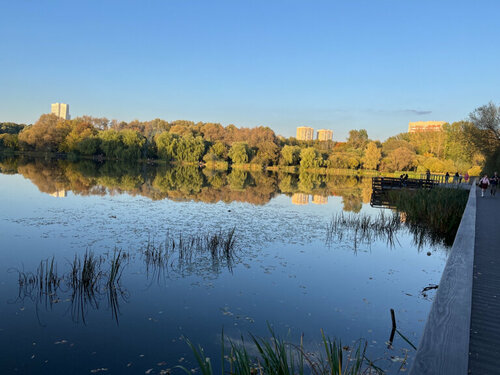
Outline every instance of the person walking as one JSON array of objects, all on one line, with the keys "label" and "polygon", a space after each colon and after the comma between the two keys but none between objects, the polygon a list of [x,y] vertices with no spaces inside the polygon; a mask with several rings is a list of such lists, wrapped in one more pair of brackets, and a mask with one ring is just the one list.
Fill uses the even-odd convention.
[{"label": "person walking", "polygon": [[449,179],[450,175],[447,171],[445,177],[445,183],[448,184]]},{"label": "person walking", "polygon": [[453,179],[453,183],[458,184],[459,180],[459,175],[458,171],[457,171],[454,176]]},{"label": "person walking", "polygon": [[496,194],[497,187],[500,181],[500,177],[498,176],[497,172],[494,172],[494,176],[492,176],[492,177],[489,182],[490,182],[490,188],[491,186],[490,194],[491,196],[495,196]]},{"label": "person walking", "polygon": [[490,184],[490,182],[487,175],[485,174],[483,177],[479,182],[479,186],[481,189],[481,197],[484,197],[484,193]]},{"label": "person walking", "polygon": [[467,171],[464,176],[464,179],[465,183],[468,183],[469,177],[470,177]]}]

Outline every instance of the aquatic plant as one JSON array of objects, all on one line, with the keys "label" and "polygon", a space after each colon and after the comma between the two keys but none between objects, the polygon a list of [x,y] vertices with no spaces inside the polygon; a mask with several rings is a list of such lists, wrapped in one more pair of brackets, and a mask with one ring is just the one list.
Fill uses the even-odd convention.
[{"label": "aquatic plant", "polygon": [[41,261],[35,272],[27,272],[19,270],[15,270],[18,274],[18,286],[19,284],[18,298],[21,299],[28,297],[39,302],[43,302],[45,306],[52,305],[53,301],[57,300],[57,294],[59,290],[61,282],[61,278],[58,274],[57,269],[57,265],[54,257],[52,257]]},{"label": "aquatic plant", "polygon": [[397,241],[396,234],[401,227],[401,219],[399,214],[395,212],[387,213],[381,211],[377,216],[373,216],[365,214],[346,214],[343,212],[335,213],[327,224],[325,241],[327,245],[331,245],[334,240],[347,240],[351,242],[356,250],[359,243],[364,243],[368,244],[377,239],[382,239],[386,241],[392,246]]},{"label": "aquatic plant", "polygon": [[410,190],[402,189],[388,192],[388,198],[398,211],[404,213],[407,225],[416,240],[428,237],[437,242],[443,240],[446,245],[450,246],[452,245],[462,217],[467,201],[469,192],[463,189],[437,188],[430,189]]},{"label": "aquatic plant", "polygon": [[[343,346],[340,341],[327,337],[321,330],[321,341],[323,349],[323,353],[314,353],[308,352],[304,349],[302,336],[299,345],[292,344],[277,335],[269,325],[270,338],[257,337],[250,335],[252,343],[258,355],[251,355],[243,336],[241,338],[241,343],[236,343],[230,339],[226,340],[223,333],[221,341],[221,374],[240,375],[300,375],[304,374],[325,375],[358,375],[383,374],[382,370],[366,357],[367,341],[360,340],[352,346]],[[190,340],[185,339],[193,354],[202,374],[211,375],[215,373],[210,359],[200,345],[196,346]],[[189,375],[192,371],[182,366],[176,366]],[[227,342],[230,350],[229,355],[225,356],[225,348]]]},{"label": "aquatic plant", "polygon": [[213,270],[217,271],[221,265],[227,267],[231,271],[236,249],[236,238],[235,234],[236,228],[225,231],[221,230],[212,234],[193,235],[183,236],[181,233],[177,236],[172,236],[168,232],[164,241],[157,244],[149,238],[145,246],[141,251],[146,265],[148,274],[152,273],[155,278],[161,278],[165,271],[174,270],[180,272],[193,269],[195,265],[205,264],[208,259]]},{"label": "aquatic plant", "polygon": [[54,257],[41,261],[35,273],[16,270],[18,274],[19,300],[29,298],[34,301],[37,308],[39,303],[43,302],[47,306],[60,301],[58,293],[69,294],[71,315],[74,321],[85,321],[85,317],[88,307],[96,309],[99,307],[99,299],[105,294],[107,295],[110,309],[114,318],[118,323],[119,303],[119,297],[126,300],[128,295],[127,291],[121,287],[120,280],[123,269],[123,262],[127,254],[119,250],[115,250],[109,264],[109,269],[102,267],[106,260],[105,256],[98,256],[88,250],[81,256],[76,254],[70,263],[68,272],[61,275],[57,273],[57,264]]}]

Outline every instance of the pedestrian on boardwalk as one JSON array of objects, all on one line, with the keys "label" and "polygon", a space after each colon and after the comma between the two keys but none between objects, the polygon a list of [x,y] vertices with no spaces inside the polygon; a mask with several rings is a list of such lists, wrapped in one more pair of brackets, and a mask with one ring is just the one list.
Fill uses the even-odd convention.
[{"label": "pedestrian on boardwalk", "polygon": [[467,171],[464,176],[464,179],[465,183],[468,183],[469,177],[470,177]]},{"label": "pedestrian on boardwalk", "polygon": [[490,182],[487,175],[485,174],[481,180],[479,182],[479,186],[481,189],[481,197],[484,197],[484,193],[490,184]]},{"label": "pedestrian on boardwalk", "polygon": [[450,173],[446,172],[445,179],[445,183],[447,184],[449,180],[450,175],[448,174]]},{"label": "pedestrian on boardwalk", "polygon": [[458,183],[459,181],[459,174],[460,173],[456,172],[453,178],[453,183]]},{"label": "pedestrian on boardwalk", "polygon": [[429,181],[430,181],[431,173],[430,175],[430,171],[431,170],[427,169],[426,174],[426,180]]},{"label": "pedestrian on boardwalk", "polygon": [[490,184],[491,188],[490,193],[491,196],[495,196],[496,194],[497,187],[500,181],[500,177],[498,175],[496,171],[490,180]]}]

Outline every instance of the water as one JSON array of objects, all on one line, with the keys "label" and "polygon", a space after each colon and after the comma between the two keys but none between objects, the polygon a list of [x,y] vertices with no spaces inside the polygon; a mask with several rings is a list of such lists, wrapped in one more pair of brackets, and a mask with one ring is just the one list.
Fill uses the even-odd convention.
[{"label": "water", "polygon": [[[389,373],[398,373],[400,367],[407,368],[415,351],[397,335],[391,349],[386,346],[391,332],[390,308],[395,310],[399,330],[415,344],[419,341],[435,291],[420,293],[425,286],[438,283],[447,257],[447,248],[438,244],[415,245],[412,236],[405,229],[397,232],[397,243],[392,248],[382,239],[354,246],[349,236],[328,246],[325,242],[327,224],[334,213],[345,210],[358,214],[376,215],[383,209],[369,207],[370,180],[344,176],[306,176],[274,175],[236,171],[229,175],[188,168],[171,169],[146,165],[130,166],[113,163],[101,164],[11,159],[0,162],[0,345],[0,373],[75,374],[160,374],[171,368],[173,373],[180,373],[176,366],[197,367],[183,336],[203,346],[215,365],[219,366],[221,333],[236,341],[243,335],[269,336],[268,323],[280,335],[297,344],[304,333],[304,345],[312,352],[320,349],[320,330],[349,344],[363,337],[369,343],[368,356]],[[117,293],[112,299],[104,286],[90,298],[76,298],[65,277],[55,294],[47,296],[19,286],[19,272],[35,272],[41,260],[54,257],[59,275],[67,273],[75,254],[82,256],[87,250],[104,257],[102,269],[106,271],[116,248],[128,253]],[[148,243],[162,244],[167,234],[174,238],[225,232],[235,227],[236,243],[235,257],[230,266],[223,262],[214,263],[208,254],[200,254],[191,262],[181,261],[174,255],[164,267],[148,267],[141,252]]]}]

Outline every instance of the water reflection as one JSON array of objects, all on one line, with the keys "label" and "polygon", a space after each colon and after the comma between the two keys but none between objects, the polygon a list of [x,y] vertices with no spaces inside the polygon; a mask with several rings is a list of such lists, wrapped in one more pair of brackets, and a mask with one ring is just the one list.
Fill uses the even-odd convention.
[{"label": "water reflection", "polygon": [[120,251],[116,251],[111,255],[97,255],[87,250],[81,257],[76,254],[67,271],[61,274],[57,272],[61,266],[54,257],[40,261],[39,265],[35,271],[11,270],[18,274],[18,296],[14,302],[22,304],[29,299],[35,306],[35,310],[39,324],[43,325],[39,316],[39,308],[42,307],[51,311],[54,305],[61,303],[69,302],[69,308],[72,319],[75,323],[82,322],[86,325],[86,319],[89,309],[98,310],[103,300],[107,300],[109,310],[117,325],[120,311],[120,303],[128,301],[128,291],[121,284],[122,273],[129,255]]},{"label": "water reflection", "polygon": [[165,285],[167,279],[189,276],[195,274],[207,278],[216,278],[224,267],[232,273],[234,263],[237,259],[237,242],[234,229],[210,234],[184,236],[180,234],[174,237],[167,234],[165,241],[157,243],[149,239],[145,247],[133,252],[127,252],[120,250],[99,255],[87,250],[82,256],[75,254],[73,260],[62,274],[58,272],[64,265],[59,263],[54,257],[40,261],[39,266],[33,271],[10,269],[18,274],[18,295],[14,302],[22,304],[29,300],[34,304],[38,322],[43,325],[38,314],[40,306],[49,312],[54,305],[63,302],[69,302],[72,320],[76,323],[81,322],[86,325],[86,317],[90,310],[99,310],[104,299],[113,319],[118,325],[120,312],[120,304],[129,300],[128,290],[121,283],[124,268],[133,260],[142,261],[146,267],[146,279]]},{"label": "water reflection", "polygon": [[253,172],[235,169],[229,173],[203,169],[193,166],[171,166],[148,164],[109,162],[100,163],[88,160],[76,162],[64,160],[47,160],[23,158],[0,158],[0,173],[19,173],[36,185],[40,191],[56,197],[66,197],[68,190],[78,195],[98,195],[127,193],[134,196],[139,195],[155,200],[168,199],[180,201],[190,200],[211,203],[222,201],[227,203],[235,201],[263,205],[279,194],[285,194],[291,197],[291,202],[298,205],[315,204],[327,204],[329,196],[341,196],[344,211],[359,212],[363,203],[369,203],[371,192],[371,179],[354,176],[322,175],[307,173],[296,174]]}]

